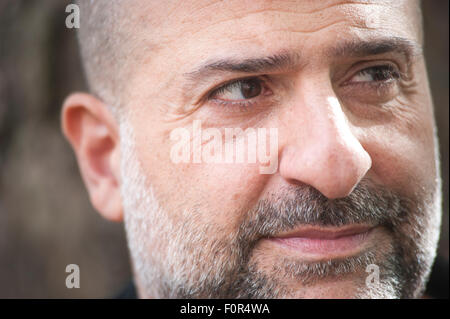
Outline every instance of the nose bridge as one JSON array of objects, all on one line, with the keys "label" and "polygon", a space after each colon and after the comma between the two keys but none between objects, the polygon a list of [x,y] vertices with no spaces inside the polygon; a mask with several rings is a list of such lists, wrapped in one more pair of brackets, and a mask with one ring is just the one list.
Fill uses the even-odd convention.
[{"label": "nose bridge", "polygon": [[298,137],[302,140],[293,141],[287,147],[280,161],[280,174],[286,178],[308,184],[314,187],[330,198],[346,197],[350,193],[369,169],[371,165],[371,159],[357,138],[352,132],[351,125],[346,117],[340,103],[332,91],[326,90],[323,85],[321,91],[316,84],[315,88],[309,88],[309,94],[303,94],[296,102],[301,104],[297,109],[305,118]]},{"label": "nose bridge", "polygon": [[[307,119],[306,123],[308,127],[307,135],[313,138],[316,135],[328,138],[330,143],[334,140],[342,142],[344,137],[349,137],[350,130],[347,121],[340,104],[334,93],[333,89],[328,78],[318,76],[303,84],[299,89],[300,94],[296,103],[300,104],[301,112],[306,115]],[[333,146],[331,144],[327,146]]]},{"label": "nose bridge", "polygon": [[306,144],[310,143],[314,144],[314,148],[319,149],[323,152],[328,153],[334,158],[339,155],[342,156],[347,155],[347,152],[352,153],[353,149],[361,147],[361,145],[350,129],[350,124],[344,113],[344,111],[331,86],[325,78],[320,81],[312,81],[302,89],[301,98],[296,102],[302,105],[302,113],[306,115],[307,119],[306,124],[306,132],[303,133],[306,135]]},{"label": "nose bridge", "polygon": [[346,174],[350,174],[349,169],[357,167],[358,163],[353,163],[358,160],[358,154],[365,152],[360,143],[351,131],[350,125],[337,98],[333,96],[322,96],[319,100],[315,99],[316,105],[310,105],[314,109],[311,113],[307,128],[308,132],[306,147],[311,149],[312,153],[317,155],[314,160],[316,164],[321,166],[321,170],[325,173],[332,174],[327,170],[333,170],[334,174],[343,170],[344,166],[347,167]]},{"label": "nose bridge", "polygon": [[321,101],[321,107],[318,107],[314,117],[318,124],[320,122],[320,127],[315,129],[315,134],[320,134],[322,142],[322,146],[327,149],[328,152],[335,150],[345,155],[341,152],[352,152],[352,149],[360,147],[361,145],[357,139],[351,131],[350,124],[344,113],[344,112],[337,98],[333,96],[328,96]]}]

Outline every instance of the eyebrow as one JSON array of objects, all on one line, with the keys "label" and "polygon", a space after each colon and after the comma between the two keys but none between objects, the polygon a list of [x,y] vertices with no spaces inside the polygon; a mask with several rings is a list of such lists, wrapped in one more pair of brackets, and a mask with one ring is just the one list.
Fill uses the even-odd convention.
[{"label": "eyebrow", "polygon": [[[302,62],[301,53],[295,52],[283,51],[280,53],[269,56],[250,58],[234,58],[236,57],[211,59],[197,67],[194,70],[184,74],[187,80],[194,84],[220,72],[237,73],[266,73],[279,70],[294,69],[298,67]],[[397,37],[387,37],[368,40],[357,40],[345,41],[337,44],[336,46],[325,49],[322,53],[326,56],[337,58],[354,57],[361,57],[377,55],[391,52],[404,55],[408,64],[413,57],[422,54],[422,47],[416,42],[405,38]]]},{"label": "eyebrow", "polygon": [[290,68],[295,68],[298,64],[300,60],[297,53],[282,52],[274,55],[264,57],[240,59],[232,57],[230,58],[221,58],[213,60],[210,60],[190,72],[183,74],[188,78],[194,80],[217,72],[250,73],[268,72],[278,70]]},{"label": "eyebrow", "polygon": [[416,42],[409,39],[398,37],[389,37],[387,38],[382,38],[370,40],[360,40],[346,41],[328,49],[325,53],[329,56],[338,57],[360,57],[377,55],[391,52],[403,54],[409,63],[414,57],[422,54],[422,47]]}]

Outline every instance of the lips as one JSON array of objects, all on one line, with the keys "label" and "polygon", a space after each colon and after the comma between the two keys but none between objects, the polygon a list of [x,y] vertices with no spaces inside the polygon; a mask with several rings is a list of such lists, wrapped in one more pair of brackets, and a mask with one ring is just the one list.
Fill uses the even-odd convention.
[{"label": "lips", "polygon": [[290,238],[294,237],[299,238],[322,239],[337,239],[341,237],[350,236],[365,233],[373,227],[363,225],[359,225],[355,226],[351,226],[341,227],[327,227],[329,228],[311,226],[303,227],[294,231],[278,235],[277,238]]},{"label": "lips", "polygon": [[305,256],[311,257],[328,258],[343,256],[354,254],[363,249],[374,227],[363,225],[353,225],[344,227],[303,227],[290,232],[281,234],[276,237],[268,238],[271,242],[295,253],[299,253]]}]

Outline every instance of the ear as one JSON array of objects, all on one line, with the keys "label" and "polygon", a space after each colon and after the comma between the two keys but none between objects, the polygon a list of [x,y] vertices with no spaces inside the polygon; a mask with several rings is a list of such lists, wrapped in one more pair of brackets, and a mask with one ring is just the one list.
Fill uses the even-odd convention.
[{"label": "ear", "polygon": [[64,103],[61,120],[62,130],[75,152],[83,180],[88,190],[91,202],[97,211],[104,217],[113,221],[121,221],[123,217],[120,189],[120,149],[118,129],[118,124],[111,111],[103,102],[91,95],[82,93],[74,93],[67,98]]}]

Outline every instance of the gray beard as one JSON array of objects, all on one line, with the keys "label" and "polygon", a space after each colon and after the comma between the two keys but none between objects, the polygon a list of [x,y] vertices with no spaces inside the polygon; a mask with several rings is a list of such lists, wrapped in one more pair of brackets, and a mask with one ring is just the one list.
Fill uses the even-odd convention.
[{"label": "gray beard", "polygon": [[[356,292],[354,298],[414,298],[421,295],[435,255],[439,230],[440,210],[437,190],[418,200],[406,198],[371,183],[364,179],[347,198],[330,200],[310,186],[289,187],[259,202],[253,210],[239,213],[244,218],[239,228],[232,234],[226,233],[218,224],[205,224],[200,213],[196,208],[179,212],[183,223],[174,224],[156,199],[139,162],[134,155],[134,147],[130,144],[122,143],[126,157],[122,162],[122,195],[124,200],[125,224],[136,279],[142,296],[158,298],[289,298],[297,295],[283,283],[295,280],[307,287],[325,280],[338,280],[346,276],[359,274],[355,280]],[[270,271],[262,271],[258,264],[254,249],[259,240],[290,230],[300,225],[341,226],[358,223],[381,226],[390,233],[391,245],[382,249],[365,251],[359,255],[343,259],[318,262],[306,262],[291,258],[279,259]],[[365,283],[365,269],[370,263],[380,267],[380,283],[368,288]],[[128,136],[126,140],[134,140],[128,127],[122,126],[121,136]]]}]

